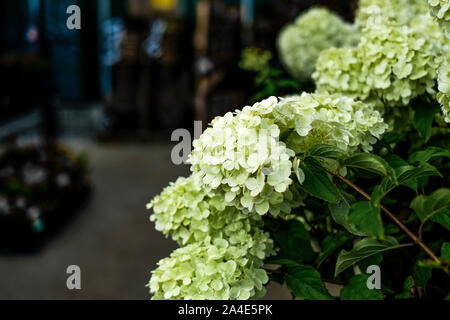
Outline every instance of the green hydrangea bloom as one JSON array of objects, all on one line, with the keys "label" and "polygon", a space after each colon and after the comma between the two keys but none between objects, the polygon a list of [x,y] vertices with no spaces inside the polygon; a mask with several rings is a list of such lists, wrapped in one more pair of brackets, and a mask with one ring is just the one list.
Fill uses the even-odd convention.
[{"label": "green hydrangea bloom", "polygon": [[166,235],[171,235],[173,239],[183,245],[190,242],[203,240],[210,233],[209,219],[213,212],[224,210],[223,202],[213,196],[209,195],[202,187],[200,180],[194,176],[187,178],[180,177],[175,183],[171,183],[162,193],[154,198],[147,206],[148,209],[153,209],[153,214],[151,217],[151,221],[155,222],[156,229]]},{"label": "green hydrangea bloom", "polygon": [[333,48],[322,51],[316,65],[316,71],[313,75],[317,88],[317,92],[322,93],[339,93],[357,100],[366,101],[372,97],[371,87],[367,84],[365,75],[362,71],[363,67],[363,62],[359,57],[357,48]]},{"label": "green hydrangea bloom", "polygon": [[428,5],[429,3],[431,13],[438,21],[445,31],[446,35],[450,38],[450,0],[428,0]]},{"label": "green hydrangea bloom", "polygon": [[[196,242],[209,243],[211,239],[220,238],[228,239],[232,245],[242,244],[253,241],[251,236],[263,226],[262,217],[256,214],[245,214],[233,207],[227,207],[221,196],[214,195],[205,191],[198,176],[193,175],[188,178],[180,178],[174,183],[164,189],[162,193],[154,198],[147,208],[152,209],[154,213],[151,217],[151,221],[155,222],[156,229],[166,235],[170,236],[181,245],[191,244]],[[256,256],[261,257],[262,253],[255,253]]]},{"label": "green hydrangea bloom", "polygon": [[432,45],[432,51],[436,56],[440,56],[444,53],[449,51],[450,47],[450,42],[446,36],[443,30],[435,18],[431,17],[429,13],[425,13],[417,16],[410,22],[409,26],[424,37],[431,41]]},{"label": "green hydrangea bloom", "polygon": [[262,215],[270,211],[273,215],[277,215],[281,212],[290,213],[292,207],[298,206],[297,202],[289,203],[293,198],[292,192],[289,188],[293,181],[291,177],[292,165],[291,159],[296,155],[293,151],[287,148],[285,144],[279,140],[280,129],[270,117],[271,112],[279,101],[273,97],[249,107],[245,107],[242,111],[236,111],[236,115],[229,113],[224,116],[214,119],[211,127],[205,130],[200,139],[193,141],[194,149],[189,159],[194,173],[201,175],[203,184],[209,189],[224,195],[224,199],[228,204],[246,212],[256,212]]},{"label": "green hydrangea bloom", "polygon": [[[392,22],[385,21],[379,24],[370,24],[364,30],[358,47],[351,52],[346,49],[337,49],[337,58],[331,57],[333,53],[327,52],[322,53],[317,63],[317,71],[313,77],[316,81],[318,92],[340,93],[364,100],[372,101],[378,98],[386,105],[390,107],[399,106],[407,106],[412,99],[426,92],[433,93],[439,60],[435,58],[435,48],[432,41],[413,28],[402,26]],[[354,58],[349,62],[342,62],[343,58],[350,55]],[[334,66],[336,60],[344,69]],[[349,90],[345,90],[348,85]]]},{"label": "green hydrangea bloom", "polygon": [[155,211],[150,220],[156,221],[156,228],[165,234],[170,235],[181,245],[187,245],[175,251],[169,258],[162,260],[159,264],[159,268],[154,271],[149,286],[154,299],[247,299],[264,295],[263,284],[267,283],[267,276],[264,271],[260,269],[264,260],[273,253],[273,243],[268,234],[262,230],[263,224],[261,216],[254,214],[244,214],[233,207],[226,207],[223,200],[218,196],[214,196],[203,189],[198,177],[194,175],[187,178],[180,178],[168,187],[147,206]]},{"label": "green hydrangea bloom", "polygon": [[269,63],[273,56],[271,52],[267,50],[262,50],[258,48],[253,47],[249,47],[244,49],[242,53],[242,57],[239,65],[242,69],[255,72],[260,72],[269,68]]},{"label": "green hydrangea bloom", "polygon": [[434,45],[440,49],[448,45],[448,41],[445,39],[445,35],[443,31],[439,26],[438,22],[430,15],[427,3],[423,0],[361,0],[358,9],[355,20],[356,25],[362,30],[367,27],[384,23],[393,23],[398,25],[407,26],[414,29],[434,42]]},{"label": "green hydrangea bloom", "polygon": [[[272,97],[235,113],[235,117],[232,113],[215,119],[212,124],[198,140],[194,141],[194,150],[189,158],[194,174],[200,175],[206,188],[218,194],[223,194],[226,204],[248,212],[255,212],[263,215],[269,212],[273,215],[289,214],[293,208],[301,204],[293,199],[302,199],[292,185],[292,161],[295,154],[291,147],[298,153],[305,153],[317,143],[330,143],[351,151],[361,148],[368,151],[373,143],[383,134],[387,127],[378,111],[361,102],[356,102],[352,99],[324,94],[304,94],[280,100]],[[288,136],[287,145],[279,139],[282,132],[284,136]]]},{"label": "green hydrangea bloom", "polygon": [[411,28],[394,25],[381,24],[366,29],[359,45],[358,52],[363,60],[363,73],[368,76],[367,81],[368,85],[375,90],[377,96],[381,96],[384,101],[390,105],[408,105],[412,99],[426,92],[433,93],[438,63],[435,58],[432,43],[420,33]]},{"label": "green hydrangea bloom", "polygon": [[437,99],[442,107],[442,111],[444,115],[444,120],[450,124],[450,53],[448,53],[444,62],[439,70],[438,81],[438,89],[439,91],[437,95]]},{"label": "green hydrangea bloom", "polygon": [[283,29],[278,38],[278,45],[280,56],[287,69],[295,79],[302,81],[308,81],[314,71],[315,63],[321,51],[331,47],[340,47],[354,45],[358,42],[358,33],[356,28],[351,25],[346,23],[336,15],[324,8],[313,8],[298,17],[295,23],[289,25]]},{"label": "green hydrangea bloom", "polygon": [[287,141],[287,146],[298,153],[305,153],[318,144],[326,144],[338,146],[342,149],[351,153],[361,149],[365,151],[372,151],[372,146],[389,127],[384,122],[381,114],[372,107],[362,102],[338,95],[318,94],[311,94],[303,93],[302,95],[285,98],[280,100],[279,104],[273,113],[276,120],[279,125],[293,130]]},{"label": "green hydrangea bloom", "polygon": [[262,268],[263,263],[262,259],[253,255],[251,247],[263,245],[268,248],[272,248],[272,242],[267,234],[261,233],[259,237],[245,244],[234,245],[223,239],[215,239],[211,244],[202,244],[196,243],[175,250],[170,257],[162,260],[158,263],[158,268],[152,272],[152,276],[149,285],[154,300],[168,299],[173,300],[244,300],[261,297],[265,294],[264,284],[268,283],[268,276]]},{"label": "green hydrangea bloom", "polygon": [[392,20],[403,25],[407,25],[420,14],[428,14],[428,8],[426,2],[423,0],[359,0],[359,7],[356,14],[355,23],[359,28],[363,28],[375,20],[380,18],[383,19]]}]

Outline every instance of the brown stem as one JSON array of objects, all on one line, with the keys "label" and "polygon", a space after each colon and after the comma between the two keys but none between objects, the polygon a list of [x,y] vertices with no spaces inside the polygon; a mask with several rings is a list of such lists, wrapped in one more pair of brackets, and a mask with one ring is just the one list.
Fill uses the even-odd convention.
[{"label": "brown stem", "polygon": [[419,235],[419,239],[422,240],[422,235],[424,226],[427,220],[426,220],[422,222],[419,228],[418,235]]},{"label": "brown stem", "polygon": [[415,243],[408,243],[404,244],[401,244],[395,247],[395,249],[399,249],[408,247],[415,246]]},{"label": "brown stem", "polygon": [[[418,238],[396,217],[387,209],[383,206],[381,206],[381,210],[388,215],[391,220],[392,220],[417,244],[436,262],[441,263],[440,259],[435,255],[431,249],[427,246]],[[363,190],[344,177],[343,177],[337,173],[330,170],[326,169],[328,173],[336,177],[349,186],[359,193],[365,198],[369,201],[371,201],[371,196],[369,195]]]}]

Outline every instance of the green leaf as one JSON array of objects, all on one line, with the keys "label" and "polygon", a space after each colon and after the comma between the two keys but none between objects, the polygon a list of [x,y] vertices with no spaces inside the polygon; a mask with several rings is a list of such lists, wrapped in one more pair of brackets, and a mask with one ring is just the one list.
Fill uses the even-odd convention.
[{"label": "green leaf", "polygon": [[408,161],[411,164],[419,162],[427,162],[436,158],[441,158],[443,157],[450,158],[450,151],[446,149],[435,147],[430,147],[425,150],[416,152],[411,155]]},{"label": "green leaf", "polygon": [[386,194],[384,191],[382,186],[375,186],[375,187],[371,195],[371,201],[370,201],[373,207],[379,208],[381,207],[381,203]]},{"label": "green leaf", "polygon": [[413,268],[413,277],[415,281],[415,283],[418,287],[425,288],[426,285],[429,279],[431,278],[432,274],[432,269],[428,268],[421,267],[420,265],[416,263]]},{"label": "green leaf", "polygon": [[436,214],[430,218],[433,222],[441,224],[443,226],[449,230],[450,230],[450,210],[446,209],[444,209]]},{"label": "green leaf", "polygon": [[314,256],[314,253],[311,246],[311,240],[308,232],[305,228],[303,224],[298,221],[294,220],[289,222],[283,222],[278,229],[273,235],[276,242],[280,247],[281,251],[280,250],[279,256],[285,258],[289,258],[296,261],[305,261],[309,262],[313,260]]},{"label": "green leaf", "polygon": [[[391,191],[399,185],[403,185],[412,189],[417,193],[418,184],[418,180],[424,178],[431,176],[441,176],[438,170],[433,166],[426,163],[422,163],[417,167],[409,165],[395,167],[395,173],[397,178],[396,182],[388,178],[383,179],[380,185],[381,189],[385,195]],[[401,164],[400,162],[396,162],[397,165]]]},{"label": "green leaf", "polygon": [[439,257],[443,260],[450,260],[450,243],[448,242],[444,242],[441,249],[441,257]]},{"label": "green leaf", "polygon": [[337,260],[335,271],[335,277],[339,276],[338,275],[349,267],[361,261],[362,260],[378,253],[397,248],[398,242],[395,238],[391,237],[387,237],[383,240],[378,240],[370,238],[366,238],[358,242],[350,252],[343,250],[340,253]]},{"label": "green leaf", "polygon": [[384,158],[393,169],[404,166],[408,166],[408,162],[407,162],[397,155],[391,154],[384,156]]},{"label": "green leaf", "polygon": [[350,279],[349,284],[341,289],[340,296],[341,300],[382,300],[383,296],[381,290],[374,289],[372,290],[368,289],[367,285],[367,281],[369,278],[369,276],[365,274],[360,274],[354,276]]},{"label": "green leaf", "polygon": [[355,235],[359,236],[363,236],[364,234],[356,230],[357,229],[348,222],[348,214],[350,210],[351,206],[355,201],[355,198],[351,195],[341,190],[340,192],[342,197],[340,202],[337,204],[328,204],[329,209],[334,220],[337,223],[344,227],[347,231]]},{"label": "green leaf", "polygon": [[385,225],[385,234],[389,235],[393,235],[398,233],[400,232],[400,228],[396,225],[392,223],[387,223],[389,224]]},{"label": "green leaf", "polygon": [[436,114],[440,112],[440,108],[438,104],[433,104],[432,106],[424,104],[415,109],[415,113],[414,117],[413,124],[415,128],[419,133],[422,138],[427,142],[431,136],[432,126],[433,121]]},{"label": "green leaf", "polygon": [[435,215],[446,209],[450,209],[450,189],[439,189],[434,192],[428,196],[421,195],[417,197],[412,201],[410,206],[416,213],[419,218],[423,222],[429,219]]},{"label": "green leaf", "polygon": [[291,79],[280,79],[278,82],[278,86],[286,88],[298,89],[300,85],[299,84],[299,83]]},{"label": "green leaf", "polygon": [[388,132],[384,134],[382,138],[378,143],[381,146],[385,147],[389,152],[393,152],[392,147],[394,145],[398,143],[406,140],[404,135],[398,133],[392,132]]},{"label": "green leaf", "polygon": [[309,152],[310,155],[316,157],[330,159],[341,159],[345,157],[347,155],[346,152],[339,148],[334,146],[322,144],[318,144],[320,145],[315,145]]},{"label": "green leaf", "polygon": [[395,296],[396,299],[409,299],[413,297],[412,293],[411,295],[411,290],[414,282],[412,276],[409,276],[405,281],[403,287],[403,292]]},{"label": "green leaf", "polygon": [[379,207],[375,207],[371,202],[365,202],[359,202],[354,204],[350,209],[348,221],[352,225],[360,232],[367,236],[375,237],[379,239],[384,239],[384,230],[383,226]]},{"label": "green leaf", "polygon": [[445,241],[442,245],[441,250],[440,263],[430,259],[418,261],[418,265],[425,268],[434,268],[443,270],[447,273],[449,272],[450,260],[450,243]]},{"label": "green leaf", "polygon": [[380,157],[373,154],[367,153],[359,153],[345,160],[344,164],[348,167],[362,169],[382,176],[389,177],[395,180],[395,172],[391,166],[389,165],[387,161]]},{"label": "green leaf", "polygon": [[[437,169],[433,166],[429,164],[425,163],[421,163],[419,166],[415,167],[410,166],[406,167],[401,167],[401,168],[397,169],[398,175],[398,179],[397,179],[399,184],[403,184],[412,179],[417,179],[432,176],[441,176],[441,175]],[[402,171],[400,172],[399,173],[399,169]]]},{"label": "green leaf", "polygon": [[377,253],[377,254],[371,256],[360,261],[358,264],[359,267],[362,272],[366,272],[368,267],[374,265],[380,265],[383,259],[383,257],[381,253]]},{"label": "green leaf", "polygon": [[300,163],[300,168],[303,172],[305,177],[305,181],[300,186],[302,189],[313,196],[328,202],[337,204],[340,200],[340,196],[338,191],[335,185],[331,181],[326,171],[318,161],[312,157],[307,157]]},{"label": "green leaf", "polygon": [[340,231],[340,232],[327,236],[322,242],[322,251],[316,261],[318,265],[322,264],[330,255],[336,252],[340,248],[350,242],[354,237],[350,234],[346,232]]},{"label": "green leaf", "polygon": [[288,272],[285,276],[286,284],[288,288],[296,297],[311,300],[331,300],[332,298],[322,281],[320,275],[313,267],[304,265],[299,265],[292,267],[288,268]]}]

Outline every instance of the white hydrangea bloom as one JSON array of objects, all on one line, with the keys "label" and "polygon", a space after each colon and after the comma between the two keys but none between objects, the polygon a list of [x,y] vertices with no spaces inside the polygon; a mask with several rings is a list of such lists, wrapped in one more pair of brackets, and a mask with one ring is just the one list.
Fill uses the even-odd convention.
[{"label": "white hydrangea bloom", "polygon": [[289,188],[293,181],[291,177],[292,165],[291,159],[296,155],[293,151],[287,148],[285,144],[279,140],[280,129],[270,117],[271,112],[278,102],[277,98],[273,97],[249,107],[245,107],[242,111],[237,111],[235,115],[229,113],[212,121],[212,127],[205,130],[200,139],[194,141],[194,149],[189,159],[194,173],[200,175],[205,186],[209,189],[224,195],[227,204],[248,212],[256,212],[262,215],[270,211],[273,215],[277,215],[281,212],[290,213],[292,207],[298,204],[289,205],[294,196]]},{"label": "white hydrangea bloom", "polygon": [[446,35],[450,38],[450,0],[428,0],[428,5],[429,3],[431,13],[438,21],[445,31]]},{"label": "white hydrangea bloom", "polygon": [[196,243],[178,249],[172,253],[170,257],[162,260],[158,263],[158,268],[152,272],[152,276],[149,285],[154,300],[246,300],[263,296],[265,292],[264,284],[268,283],[268,277],[265,271],[261,268],[263,264],[262,258],[255,257],[251,251],[251,247],[264,245],[271,250],[265,252],[271,252],[272,242],[267,234],[261,233],[258,239],[243,245],[234,245],[223,239],[216,239],[210,244],[202,244]]},{"label": "white hydrangea bloom", "polygon": [[356,14],[355,23],[361,29],[372,23],[378,19],[385,19],[392,20],[403,25],[407,25],[419,15],[428,14],[428,8],[426,2],[423,0],[359,0],[359,7]]},{"label": "white hydrangea bloom", "polygon": [[437,95],[437,99],[442,107],[442,111],[444,115],[444,120],[450,124],[450,53],[448,53],[444,62],[439,70],[438,83],[438,89],[439,91]]},{"label": "white hydrangea bloom", "polygon": [[[435,59],[436,49],[431,39],[415,29],[384,20],[381,24],[373,24],[365,28],[358,47],[352,51],[345,49],[336,49],[330,52],[323,52],[317,63],[317,71],[314,76],[318,92],[339,93],[363,100],[370,103],[378,98],[387,107],[407,106],[412,99],[427,92],[433,95],[439,59]],[[352,56],[350,62],[343,61],[348,56]]]},{"label": "white hydrangea bloom", "polygon": [[171,183],[161,194],[157,196],[147,205],[147,209],[153,209],[153,214],[151,217],[151,221],[155,222],[156,229],[166,235],[171,235],[173,239],[182,245],[194,241],[198,241],[206,237],[210,231],[208,220],[213,212],[224,210],[223,201],[218,200],[207,194],[198,178],[192,176],[188,178],[179,178],[175,183]]},{"label": "white hydrangea bloom", "polygon": [[336,95],[303,93],[302,95],[281,99],[279,105],[273,112],[277,122],[294,130],[288,138],[287,146],[298,153],[305,153],[317,144],[326,144],[338,146],[342,149],[351,153],[361,149],[368,151],[372,150],[372,146],[382,135],[387,130],[388,125],[384,123],[381,114],[372,107],[360,101],[355,101],[351,98]]},{"label": "white hydrangea bloom", "polygon": [[421,33],[432,41],[437,48],[441,50],[445,47],[448,47],[448,42],[445,38],[445,34],[438,24],[437,20],[430,16],[429,8],[425,0],[420,0],[360,0],[358,9],[355,20],[356,25],[362,30],[367,27],[384,23],[392,23],[412,28]]},{"label": "white hydrangea bloom", "polygon": [[247,299],[265,294],[263,284],[267,283],[267,277],[264,271],[260,269],[264,260],[273,253],[273,243],[268,234],[262,230],[263,224],[261,216],[254,214],[244,214],[233,207],[226,207],[220,196],[214,196],[203,189],[197,176],[192,176],[188,178],[180,178],[168,187],[147,206],[155,211],[150,220],[156,221],[156,228],[165,234],[170,235],[181,245],[187,245],[175,251],[169,258],[162,260],[159,264],[159,268],[154,271],[149,286],[154,299]]},{"label": "white hydrangea bloom", "polygon": [[418,15],[413,19],[412,19],[409,25],[415,32],[420,34],[430,40],[432,45],[431,49],[435,56],[440,56],[444,53],[449,51],[450,47],[450,42],[446,36],[443,30],[438,23],[429,13],[426,13]]},{"label": "white hydrangea bloom", "polygon": [[[188,178],[180,178],[174,183],[164,189],[162,193],[154,198],[147,208],[152,209],[154,213],[151,217],[151,221],[155,222],[156,229],[166,235],[169,235],[181,245],[191,244],[197,242],[207,243],[216,238],[222,238],[227,239],[234,245],[252,242],[252,235],[263,226],[262,217],[256,214],[245,214],[241,212],[234,207],[227,207],[224,202],[222,196],[216,196],[211,193],[207,193],[202,186],[198,176],[193,175]],[[254,254],[259,257],[262,254]]]},{"label": "white hydrangea bloom", "polygon": [[[301,203],[293,200],[300,198],[292,184],[292,161],[295,154],[291,147],[298,153],[305,153],[317,143],[330,143],[353,152],[359,148],[369,151],[373,143],[383,134],[387,127],[378,111],[363,103],[351,99],[323,94],[305,94],[280,100],[273,97],[237,112],[235,116],[228,114],[223,117],[215,119],[212,124],[194,144],[195,148],[191,155],[190,160],[194,174],[200,175],[205,186],[217,194],[223,194],[226,204],[248,212],[256,212],[262,215],[269,212],[276,217],[281,212],[287,214]],[[281,132],[287,139],[288,147],[280,138]]]},{"label": "white hydrangea bloom", "polygon": [[314,71],[314,65],[321,51],[331,47],[340,47],[354,45],[358,42],[358,33],[355,27],[344,22],[341,18],[324,8],[313,8],[298,17],[295,23],[289,25],[282,30],[278,39],[278,47],[281,58],[287,69],[293,77],[301,81],[307,81],[311,76]]},{"label": "white hydrangea bloom", "polygon": [[366,29],[358,47],[358,52],[363,62],[363,72],[367,76],[367,83],[384,101],[390,105],[408,105],[412,99],[426,92],[430,93],[434,93],[434,88],[438,63],[435,58],[432,42],[414,29],[403,26],[382,24]]},{"label": "white hydrangea bloom", "polygon": [[371,98],[371,87],[367,84],[365,74],[362,72],[363,62],[359,57],[357,48],[332,48],[323,51],[318,59],[316,66],[316,71],[313,75],[317,88],[317,92],[322,93],[339,93],[357,100],[366,101]]}]

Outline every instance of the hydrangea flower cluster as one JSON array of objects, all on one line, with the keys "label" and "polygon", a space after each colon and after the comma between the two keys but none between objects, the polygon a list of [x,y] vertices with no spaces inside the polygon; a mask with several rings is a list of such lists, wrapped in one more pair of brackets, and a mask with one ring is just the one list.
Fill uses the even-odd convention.
[{"label": "hydrangea flower cluster", "polygon": [[[406,106],[414,98],[426,92],[433,93],[439,60],[435,58],[435,48],[432,41],[425,37],[415,29],[389,21],[385,21],[379,24],[370,24],[364,30],[358,47],[354,49],[339,49],[332,52],[323,51],[317,63],[317,71],[313,77],[316,81],[318,92],[339,93],[372,102],[378,99],[389,106]],[[347,62],[343,61],[346,56],[353,58]]]},{"label": "hydrangea flower cluster", "polygon": [[435,57],[432,43],[420,33],[411,28],[402,26],[381,24],[371,28],[367,28],[361,40],[358,50],[363,60],[363,73],[369,76],[367,82],[383,100],[391,105],[408,105],[410,100],[426,92],[433,93],[436,76],[436,70],[439,64]]},{"label": "hydrangea flower cluster", "polygon": [[248,47],[243,50],[242,55],[240,66],[242,69],[251,71],[256,72],[260,72],[268,68],[270,61],[273,57],[271,52],[267,50],[262,50],[258,48],[254,47]]},{"label": "hydrangea flower cluster", "polygon": [[435,17],[436,17],[439,23],[443,28],[445,31],[446,35],[450,38],[450,1],[448,0],[428,0],[428,3],[430,7],[431,14]]},{"label": "hydrangea flower cluster", "polygon": [[[155,222],[156,229],[166,235],[171,237],[181,245],[185,245],[199,242],[204,243],[209,243],[212,239],[219,238],[228,239],[232,245],[249,243],[253,241],[251,235],[259,233],[259,228],[263,226],[261,216],[253,214],[245,214],[238,210],[234,207],[226,206],[222,196],[216,195],[209,193],[202,187],[201,180],[198,175],[193,175],[188,178],[179,178],[176,182],[171,184],[159,195],[155,197],[147,207],[149,209],[153,209],[154,214],[151,217],[151,221]],[[260,252],[255,256],[261,256]]]},{"label": "hydrangea flower cluster", "polygon": [[437,95],[437,99],[442,107],[442,111],[444,115],[444,120],[450,124],[450,51],[446,57],[443,64],[439,70],[438,81],[438,89],[439,91]]},{"label": "hydrangea flower cluster", "polygon": [[286,147],[285,143],[280,141],[280,129],[270,117],[279,100],[273,97],[254,105],[246,107],[241,111],[236,111],[236,115],[229,113],[224,116],[214,119],[210,128],[206,129],[202,136],[193,143],[194,149],[189,159],[193,172],[201,175],[203,184],[209,189],[224,195],[227,204],[248,212],[256,212],[263,215],[269,212],[276,216],[281,212],[290,213],[292,206],[289,201],[293,199],[293,195],[289,188],[293,181],[291,177],[292,163],[291,159],[295,156],[294,152]]},{"label": "hydrangea flower cluster", "polygon": [[341,93],[346,96],[357,100],[368,101],[372,96],[371,87],[367,84],[365,75],[362,71],[363,67],[363,63],[358,54],[358,50],[353,48],[333,48],[322,51],[316,65],[316,72],[312,75],[317,87],[317,91],[323,93],[327,92],[332,93]]},{"label": "hydrangea flower cluster", "polygon": [[175,183],[171,183],[161,194],[157,196],[147,205],[147,209],[153,209],[154,214],[151,217],[151,221],[155,223],[155,228],[164,234],[170,236],[181,245],[202,240],[210,233],[209,218],[212,213],[221,209],[223,202],[208,196],[207,192],[203,189],[199,180],[195,175],[188,178],[180,177]]},{"label": "hydrangea flower cluster", "polygon": [[287,141],[287,146],[298,153],[304,153],[317,144],[335,145],[350,153],[362,149],[367,152],[372,150],[372,146],[384,133],[389,126],[383,121],[381,114],[372,107],[360,101],[355,101],[351,98],[338,95],[318,94],[311,94],[303,93],[302,95],[285,98],[280,100],[279,105],[273,112],[275,118],[280,125],[293,130]]},{"label": "hydrangea flower cluster", "polygon": [[273,243],[268,234],[262,230],[263,223],[261,216],[254,214],[244,214],[233,207],[226,207],[220,196],[214,196],[203,189],[198,177],[194,175],[188,178],[180,178],[168,187],[148,205],[148,209],[153,208],[154,213],[150,219],[156,223],[156,229],[176,240],[182,247],[174,252],[171,256],[159,262],[159,268],[154,271],[149,286],[154,299],[248,299],[264,293],[263,284],[267,283],[267,276],[264,270],[260,269],[265,259],[273,253]]},{"label": "hydrangea flower cluster", "polygon": [[[247,212],[255,212],[261,215],[269,213],[274,216],[290,213],[292,208],[297,207],[300,203],[294,200],[301,198],[292,184],[292,160],[296,153],[305,153],[317,143],[327,143],[336,145],[349,151],[354,151],[361,148],[367,151],[371,150],[371,145],[388,129],[380,113],[362,102],[356,102],[352,99],[324,94],[304,94],[278,100],[273,97],[245,108],[234,115],[230,113],[213,121],[212,126],[206,130],[199,140],[194,141],[194,150],[189,158],[194,174],[201,176],[203,184],[211,191],[224,195],[226,204]],[[280,141],[280,135],[288,137],[286,141]]]},{"label": "hydrangea flower cluster", "polygon": [[355,24],[362,29],[377,19],[383,19],[392,20],[403,25],[408,25],[419,15],[428,14],[428,8],[426,2],[423,0],[359,0],[359,6],[355,20]]},{"label": "hydrangea flower cluster", "polygon": [[266,236],[244,246],[236,246],[223,239],[216,239],[210,244],[202,244],[196,243],[175,250],[170,257],[162,260],[158,263],[159,266],[153,273],[149,286],[155,300],[169,299],[174,300],[244,300],[261,297],[265,294],[264,284],[268,283],[268,277],[266,273],[261,267],[263,263],[261,259],[254,257],[250,251],[253,245],[264,243],[271,247],[271,240]]},{"label": "hydrangea flower cluster", "polygon": [[359,36],[356,28],[351,25],[344,22],[341,18],[324,8],[314,8],[298,17],[295,23],[291,24],[284,28],[279,37],[278,41],[278,45],[281,58],[287,69],[295,79],[302,81],[308,81],[314,71],[315,63],[321,51],[331,47],[341,47],[355,45],[358,41]]},{"label": "hydrangea flower cluster", "polygon": [[405,25],[421,33],[431,40],[436,47],[441,50],[445,47],[448,47],[448,41],[445,40],[445,35],[438,23],[430,14],[428,4],[423,0],[398,0],[394,1],[388,0],[360,0],[358,9],[355,20],[355,23],[362,32],[367,27],[384,23],[393,23],[399,25]]},{"label": "hydrangea flower cluster", "polygon": [[438,23],[429,13],[425,13],[417,16],[410,22],[409,27],[413,29],[418,33],[430,40],[433,46],[433,52],[436,56],[440,56],[444,53],[449,51],[450,47],[450,42],[447,38],[443,30]]}]

